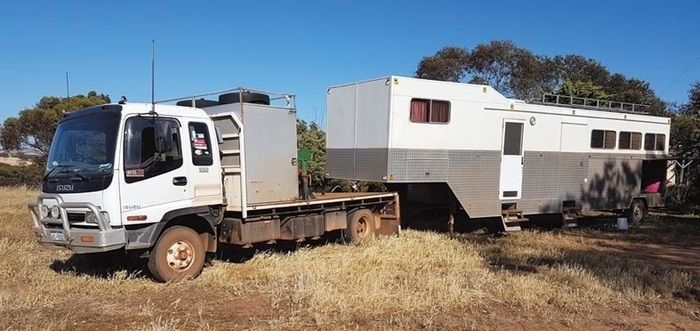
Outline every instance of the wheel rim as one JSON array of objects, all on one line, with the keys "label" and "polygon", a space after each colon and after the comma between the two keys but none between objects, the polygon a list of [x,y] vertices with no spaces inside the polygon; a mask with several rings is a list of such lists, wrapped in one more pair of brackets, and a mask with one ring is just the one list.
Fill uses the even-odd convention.
[{"label": "wheel rim", "polygon": [[168,248],[166,257],[168,265],[170,268],[178,272],[186,270],[191,266],[195,256],[194,247],[188,242],[183,240],[179,240],[174,243]]},{"label": "wheel rim", "polygon": [[357,237],[362,237],[366,236],[367,232],[367,222],[366,217],[362,217],[357,221],[356,234],[359,236]]},{"label": "wheel rim", "polygon": [[639,205],[635,205],[634,209],[633,210],[633,220],[635,223],[639,223],[641,221],[642,217],[643,214],[642,209]]}]

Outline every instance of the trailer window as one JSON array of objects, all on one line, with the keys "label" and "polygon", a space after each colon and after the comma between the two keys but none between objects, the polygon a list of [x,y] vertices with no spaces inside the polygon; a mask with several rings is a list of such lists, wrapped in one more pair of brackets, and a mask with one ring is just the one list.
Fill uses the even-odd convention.
[{"label": "trailer window", "polygon": [[[125,180],[128,184],[153,177],[175,170],[183,165],[180,135],[179,130],[179,123],[173,119],[144,117],[132,117],[126,121],[124,145],[124,162]],[[166,122],[170,127],[172,138],[172,145],[169,151],[164,151],[158,152],[156,146],[155,127],[158,122]]]},{"label": "trailer window", "polygon": [[616,132],[607,130],[592,130],[591,137],[591,148],[614,149],[616,142]]},{"label": "trailer window", "polygon": [[644,149],[647,150],[656,150],[661,151],[665,150],[665,134],[659,134],[647,133],[646,135],[645,133],[645,138]]},{"label": "trailer window", "polygon": [[450,103],[447,101],[423,99],[411,99],[410,117],[410,121],[416,123],[448,123],[450,119]]},{"label": "trailer window", "polygon": [[628,150],[637,150],[641,149],[641,144],[642,134],[637,132],[629,132],[621,131],[619,137],[618,148]]},{"label": "trailer window", "polygon": [[211,148],[211,144],[209,132],[206,124],[198,122],[189,122],[190,142],[193,164],[199,166],[209,166],[213,164],[213,160]]}]

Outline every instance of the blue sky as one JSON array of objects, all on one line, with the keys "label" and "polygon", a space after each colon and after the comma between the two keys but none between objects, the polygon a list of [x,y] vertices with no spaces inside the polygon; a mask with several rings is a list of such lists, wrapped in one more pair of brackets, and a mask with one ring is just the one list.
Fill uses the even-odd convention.
[{"label": "blue sky", "polygon": [[419,60],[446,45],[469,47],[495,39],[508,39],[537,53],[549,55],[575,53],[598,59],[612,71],[647,80],[663,99],[684,103],[690,83],[700,80],[700,2],[696,1],[516,1],[276,1],[272,2],[206,1],[28,1],[5,2],[0,27],[0,95],[3,101],[0,111],[0,120],[34,104],[43,95],[65,95],[65,71],[70,72],[72,93],[85,93],[90,90],[109,94],[115,100],[124,94],[132,101],[150,101],[150,41],[157,39],[156,99],[161,99],[240,86],[298,94],[299,117],[306,119],[321,119],[325,110],[325,91],[328,86],[391,74],[412,75]]}]

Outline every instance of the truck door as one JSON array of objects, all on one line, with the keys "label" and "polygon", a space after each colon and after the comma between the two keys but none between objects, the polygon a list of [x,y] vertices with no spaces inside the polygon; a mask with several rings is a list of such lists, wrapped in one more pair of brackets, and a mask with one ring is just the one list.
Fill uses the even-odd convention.
[{"label": "truck door", "polygon": [[137,224],[144,221],[149,223],[160,221],[166,212],[178,209],[189,207],[193,196],[191,179],[189,177],[189,163],[184,160],[183,146],[188,146],[187,138],[178,120],[170,118],[143,116],[136,116],[127,119],[125,124],[122,169],[120,177],[120,193],[122,216],[122,224]]},{"label": "truck door", "polygon": [[524,122],[515,120],[505,120],[503,124],[502,152],[500,178],[500,199],[517,199],[521,198],[523,163],[523,148]]},{"label": "truck door", "polygon": [[[213,128],[201,121],[189,121],[187,124],[187,132],[186,136],[189,140],[189,145],[191,161],[191,179],[194,199],[195,203],[202,204],[216,204],[221,202],[222,193],[221,184],[221,172],[214,169],[219,169],[220,165],[218,157],[214,157],[214,151],[212,143],[216,141],[216,133]],[[186,149],[184,153],[189,153]]]}]

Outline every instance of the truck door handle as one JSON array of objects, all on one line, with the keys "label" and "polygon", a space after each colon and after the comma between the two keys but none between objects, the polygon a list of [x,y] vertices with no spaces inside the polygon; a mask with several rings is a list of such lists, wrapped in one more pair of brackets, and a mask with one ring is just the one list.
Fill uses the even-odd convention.
[{"label": "truck door handle", "polygon": [[174,177],[173,180],[173,184],[177,186],[185,186],[187,183],[187,178],[183,176],[181,177]]}]

